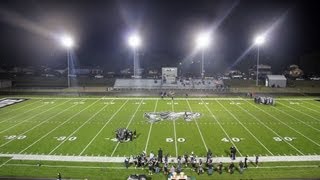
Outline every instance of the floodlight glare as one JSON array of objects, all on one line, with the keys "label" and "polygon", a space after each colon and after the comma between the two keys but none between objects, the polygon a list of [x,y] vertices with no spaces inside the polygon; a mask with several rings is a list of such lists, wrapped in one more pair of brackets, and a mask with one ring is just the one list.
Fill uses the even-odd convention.
[{"label": "floodlight glare", "polygon": [[265,41],[265,37],[266,36],[260,35],[256,37],[254,41],[255,44],[258,45],[262,45]]},{"label": "floodlight glare", "polygon": [[129,47],[130,46],[134,48],[139,47],[141,44],[141,40],[139,36],[135,34],[131,36],[130,36],[128,40]]},{"label": "floodlight glare", "polygon": [[61,38],[61,43],[64,47],[68,48],[68,49],[73,47],[74,43],[73,39],[69,36],[67,35],[63,36]]},{"label": "floodlight glare", "polygon": [[199,34],[196,39],[196,43],[197,47],[203,49],[209,46],[210,42],[210,34],[208,33],[201,33],[203,34]]}]

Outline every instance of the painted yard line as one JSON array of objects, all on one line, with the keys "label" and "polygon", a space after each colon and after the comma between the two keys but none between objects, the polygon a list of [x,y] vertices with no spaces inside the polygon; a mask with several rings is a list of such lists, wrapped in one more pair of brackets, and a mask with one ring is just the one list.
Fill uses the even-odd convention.
[{"label": "painted yard line", "polygon": [[218,120],[209,108],[205,103],[202,98],[201,100],[207,109],[210,113],[211,115],[216,121],[227,137],[231,143],[237,150],[239,153],[241,157],[242,155],[240,151],[234,143],[230,137],[222,126]]},{"label": "painted yard line", "polygon": [[1,121],[0,122],[1,123],[9,120],[14,118],[18,116],[20,116],[34,110],[44,106],[47,104],[43,104],[43,105],[38,106],[34,108],[30,109],[29,110],[24,112],[11,117],[3,120]]},{"label": "painted yard line", "polygon": [[[46,165],[44,164],[40,166],[42,167],[53,168],[66,168],[85,169],[108,169],[125,170],[129,169],[140,170],[145,171],[145,168],[128,167],[128,168],[122,166],[118,167],[114,166],[113,167],[101,166],[80,166],[72,165],[74,166],[66,165]],[[270,169],[287,168],[317,168],[320,166],[314,165],[294,165],[290,166],[290,165],[288,166],[268,166],[248,167],[248,168],[253,170],[256,169]],[[3,165],[5,166],[24,167],[38,167],[38,165],[36,164],[12,164],[11,163]],[[191,170],[193,168],[185,168],[184,166],[184,170],[185,169]]]},{"label": "painted yard line", "polygon": [[259,109],[263,112],[267,114],[280,122],[288,127],[294,131],[307,139],[311,142],[315,144],[320,147],[320,144],[319,144],[311,139],[307,137],[303,134],[290,126],[282,121],[278,118],[258,107],[258,105],[254,105],[250,103],[249,104],[257,108],[258,109]]},{"label": "painted yard line", "polygon": [[7,163],[12,160],[11,157],[10,159],[6,161],[0,165],[0,169],[2,167]]},{"label": "painted yard line", "polygon": [[[19,136],[24,135],[32,130],[37,127],[45,123],[51,119],[57,116],[66,111],[72,107],[76,106],[74,105],[72,106],[70,106],[62,111],[61,111],[58,113],[48,118],[44,121],[43,121],[40,123],[36,125],[24,132],[18,135]],[[12,139],[10,140],[5,143],[1,145],[0,146],[1,147],[2,147],[11,142],[16,139]],[[64,104],[72,100],[68,100],[61,104],[60,105]]]},{"label": "painted yard line", "polygon": [[103,130],[109,123],[114,117],[117,113],[118,114],[123,107],[124,106],[126,105],[129,100],[127,100],[127,102],[126,100],[124,104],[123,102],[123,105],[112,115],[104,125],[92,139],[81,152],[79,155],[80,157],[92,143],[96,138]]},{"label": "painted yard line", "polygon": [[21,121],[18,123],[10,127],[6,128],[6,129],[1,131],[0,134],[9,130],[29,120],[30,119],[31,119],[40,115],[53,109],[65,103],[66,102],[62,102],[64,103],[58,104],[50,108],[40,112],[41,113],[38,113],[22,121]]},{"label": "painted yard line", "polygon": [[[101,163],[105,162],[110,163],[110,162],[117,163],[123,163],[126,157],[115,157],[93,156],[71,156],[63,155],[65,156],[53,155],[41,155],[19,154],[0,154],[0,157],[5,157],[12,158],[12,160],[23,160],[44,161],[67,162],[101,162]],[[320,155],[308,155],[304,156],[260,156],[259,158],[259,162],[291,162],[314,161],[320,161]],[[229,157],[212,157],[213,162],[225,162],[229,163],[231,162]],[[171,162],[176,163],[177,161],[177,157],[170,157],[168,162]],[[249,156],[248,159],[249,161],[253,161],[255,160],[255,156]],[[246,157],[237,157],[235,161],[243,160]],[[197,157],[197,159],[201,159],[205,161],[206,157]]]},{"label": "painted yard line", "polygon": [[[201,131],[197,122],[197,119],[194,119],[194,121],[197,127],[199,133],[201,137],[203,143],[206,150],[207,152],[208,150],[208,149],[205,141]],[[193,112],[193,111],[187,98],[186,100],[188,105],[191,112]]]},{"label": "painted yard line", "polygon": [[217,101],[219,105],[225,109],[235,120],[237,120],[242,127],[247,130],[247,133],[248,131],[250,135],[262,146],[273,156],[274,154],[260,141],[248,128],[243,125],[239,119],[224,106],[218,101]]},{"label": "painted yard line", "polygon": [[71,120],[82,112],[84,111],[99,101],[101,99],[99,99],[97,100],[88,106],[87,106],[83,109],[70,117],[67,119],[62,123],[57,126],[46,134],[41,137],[36,141],[34,142],[26,148],[19,152],[20,153],[22,153],[28,149],[41,140],[57,129],[62,126],[66,123]]},{"label": "painted yard line", "polygon": [[[178,157],[178,151],[177,140],[176,127],[175,123],[175,119],[171,120],[173,121],[174,135],[175,140],[174,138],[175,146],[175,152],[176,150],[175,154],[176,152],[175,156]],[[174,102],[175,101],[171,100],[172,110],[174,113]]]},{"label": "painted yard line", "polygon": [[[1,111],[1,115],[2,115],[13,112],[14,111],[24,108],[33,104],[37,103],[41,101],[43,101],[43,99],[39,99],[41,100],[38,100],[34,102],[26,104],[17,108],[12,109],[11,111],[4,112],[2,113]],[[26,102],[28,101],[23,101]],[[23,103],[22,101],[21,103]],[[19,102],[18,104],[20,104]]]},{"label": "painted yard line", "polygon": [[[279,102],[279,104],[280,104],[293,110],[300,113],[310,117],[315,120],[320,121],[320,120],[308,114],[297,110],[291,107]],[[319,113],[319,112],[315,110],[304,106],[298,105],[298,106],[308,109],[317,113]]]},{"label": "painted yard line", "polygon": [[85,125],[91,120],[98,114],[108,106],[110,104],[107,104],[103,106],[100,110],[95,113],[80,126],[74,131],[65,139],[58,145],[52,150],[51,151],[49,154],[49,155],[51,154],[57,149],[65,142],[77,132]]},{"label": "painted yard line", "polygon": [[[147,148],[149,143],[150,136],[153,124],[151,121],[150,126],[147,139],[145,148],[145,152],[147,152]],[[158,100],[157,98],[154,110],[155,113],[157,108],[158,102],[159,98]]]},{"label": "painted yard line", "polygon": [[305,103],[312,105],[313,107],[320,108],[320,106],[317,105],[309,102],[307,101],[302,101]]},{"label": "painted yard line", "polygon": [[297,105],[299,106],[314,112],[318,114],[320,114],[320,112],[314,109],[304,106],[303,106],[299,104]]},{"label": "painted yard line", "polygon": [[[283,113],[284,114],[285,114],[293,118],[294,119],[295,119],[300,122],[306,125],[307,126],[308,126],[313,129],[319,132],[320,132],[320,130],[308,124],[303,121],[302,121],[299,119],[286,112],[281,110],[281,109],[276,108],[272,106],[273,108]],[[298,110],[297,112],[299,112]]]},{"label": "painted yard line", "polygon": [[[126,130],[128,128],[135,116],[138,111],[138,110],[140,107],[143,101],[143,100],[142,98],[136,110],[129,121],[129,122],[126,127]],[[119,141],[116,145],[116,146],[113,151],[111,155],[112,158],[114,154],[120,143]]]},{"label": "painted yard line", "polygon": [[[280,135],[271,128],[268,126],[258,118],[252,114],[250,113],[248,113],[250,112],[239,105],[237,105],[237,106],[248,114],[259,122],[269,130],[279,137],[283,138],[282,137],[281,135]],[[288,144],[289,145],[298,152],[302,155],[304,155],[304,153],[303,153],[298,149],[290,143],[287,141],[282,141]]]}]

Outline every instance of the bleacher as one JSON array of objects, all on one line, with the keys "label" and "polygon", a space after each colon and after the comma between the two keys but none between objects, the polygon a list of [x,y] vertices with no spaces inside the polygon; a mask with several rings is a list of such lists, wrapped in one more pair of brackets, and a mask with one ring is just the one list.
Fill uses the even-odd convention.
[{"label": "bleacher", "polygon": [[160,79],[116,79],[114,86],[114,89],[118,90],[123,89],[133,90],[146,89],[181,89],[190,90],[194,89],[199,90],[213,90],[217,88],[219,86],[223,85],[223,81],[213,80],[189,79],[181,79],[179,80],[175,83],[168,83],[164,82]]},{"label": "bleacher", "polygon": [[114,86],[115,89],[160,89],[161,87],[161,80],[149,79],[116,79]]}]

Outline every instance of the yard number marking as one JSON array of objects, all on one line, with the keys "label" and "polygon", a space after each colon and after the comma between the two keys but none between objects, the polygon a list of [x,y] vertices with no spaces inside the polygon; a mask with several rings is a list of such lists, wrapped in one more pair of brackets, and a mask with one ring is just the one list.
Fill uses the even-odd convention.
[{"label": "yard number marking", "polygon": [[285,141],[292,141],[297,138],[293,137],[282,137],[284,138],[278,137],[273,137],[274,140],[278,142]]},{"label": "yard number marking", "polygon": [[298,102],[290,102],[292,101],[288,102],[292,105],[300,105],[300,103]]},{"label": "yard number marking", "polygon": [[[181,143],[186,141],[185,138],[177,138],[177,141]],[[171,142],[169,143],[174,142],[174,139],[172,138],[166,138],[166,142]]]},{"label": "yard number marking", "polygon": [[[59,136],[61,137],[53,137],[59,141],[63,141],[68,137],[64,136]],[[68,140],[69,141],[73,141],[77,139],[77,137],[75,136],[71,136],[73,137],[69,137]]]},{"label": "yard number marking", "polygon": [[15,135],[12,135],[8,136],[4,136],[5,139],[8,140],[18,139],[19,140],[25,139],[27,137],[24,135],[18,135],[20,136]]},{"label": "yard number marking", "polygon": [[232,105],[240,105],[242,103],[238,102],[235,102],[233,101],[229,103]]},{"label": "yard number marking", "polygon": [[[242,138],[233,137],[230,139],[234,142],[239,142],[244,139]],[[225,142],[229,142],[231,141],[227,138],[222,138],[221,141]]]},{"label": "yard number marking", "polygon": [[85,103],[81,101],[79,102],[74,102],[72,103],[76,105],[83,104]]}]

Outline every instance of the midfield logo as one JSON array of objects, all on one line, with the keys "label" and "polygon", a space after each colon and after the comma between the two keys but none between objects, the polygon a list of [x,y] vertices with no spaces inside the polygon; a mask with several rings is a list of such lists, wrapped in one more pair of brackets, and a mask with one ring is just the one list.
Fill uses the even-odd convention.
[{"label": "midfield logo", "polygon": [[148,113],[144,113],[144,117],[147,118],[150,123],[152,123],[164,120],[175,120],[181,118],[182,118],[187,121],[192,121],[192,120],[200,117],[200,113],[194,112],[146,112]]}]

